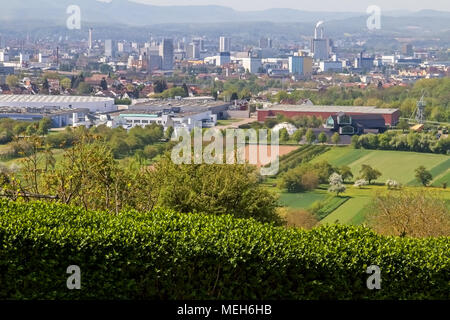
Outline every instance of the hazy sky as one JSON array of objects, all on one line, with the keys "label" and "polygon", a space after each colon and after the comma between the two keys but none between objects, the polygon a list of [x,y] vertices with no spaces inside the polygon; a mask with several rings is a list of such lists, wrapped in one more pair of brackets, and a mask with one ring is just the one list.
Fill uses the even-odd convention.
[{"label": "hazy sky", "polygon": [[450,11],[450,0],[131,0],[138,2],[143,2],[155,5],[219,5],[231,7],[237,10],[261,10],[271,8],[291,8],[312,11],[353,11],[364,12],[369,5],[378,5],[381,9],[386,11],[399,9],[404,10],[415,11],[423,9],[432,9],[437,10]]}]

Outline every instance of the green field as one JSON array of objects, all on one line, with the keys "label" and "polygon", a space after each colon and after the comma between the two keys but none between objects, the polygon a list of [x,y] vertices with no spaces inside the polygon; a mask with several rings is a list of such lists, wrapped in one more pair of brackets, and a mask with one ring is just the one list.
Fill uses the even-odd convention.
[{"label": "green field", "polygon": [[[350,166],[356,181],[362,164],[367,164],[379,170],[383,174],[376,182],[381,185],[388,179],[393,179],[408,187],[421,186],[415,178],[415,169],[422,165],[430,171],[433,176],[432,186],[441,188],[443,183],[450,185],[450,157],[446,155],[408,152],[355,149],[348,147],[334,147],[327,151],[317,156],[310,162],[326,161],[337,167],[345,165]],[[338,222],[342,224],[360,224],[364,223],[368,205],[376,191],[386,191],[385,185],[368,186],[361,189],[353,187],[352,184],[347,184],[347,191],[342,195],[350,198],[319,222],[322,224]],[[322,189],[306,193],[292,194],[281,192],[280,203],[285,206],[297,209],[303,208],[308,210],[314,202],[327,200],[327,192]],[[450,187],[447,189],[437,188],[442,197],[450,202]]]},{"label": "green field", "polygon": [[314,202],[319,201],[325,200],[328,196],[326,192],[321,190],[317,190],[317,191],[301,193],[292,193],[284,192],[280,193],[280,205],[296,209],[309,208]]},{"label": "green field", "polygon": [[438,187],[444,182],[450,183],[450,157],[446,155],[397,151],[368,150],[362,149],[354,149],[350,147],[336,147],[312,160],[316,162],[325,160],[336,166],[341,166],[346,165],[350,167],[355,177],[359,174],[362,164],[367,164],[380,171],[382,175],[376,182],[383,183],[388,179],[393,179],[405,185],[419,185],[415,178],[415,169],[422,165],[432,173],[434,179],[433,183],[439,183]]}]

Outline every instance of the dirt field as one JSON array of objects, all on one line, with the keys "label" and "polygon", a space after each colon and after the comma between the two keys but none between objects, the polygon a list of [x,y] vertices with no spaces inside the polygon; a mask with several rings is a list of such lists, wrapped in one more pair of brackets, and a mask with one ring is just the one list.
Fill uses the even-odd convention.
[{"label": "dirt field", "polygon": [[[275,159],[276,154],[272,159],[271,149],[270,145],[265,148],[260,146],[255,146],[259,149],[257,153],[257,165],[258,167],[263,166],[268,164],[274,159]],[[300,147],[298,146],[279,146],[279,157],[280,157],[289,153]],[[246,144],[245,151],[245,159],[249,161],[249,156],[250,146]],[[268,154],[266,155],[268,156],[264,156],[264,153]]]}]

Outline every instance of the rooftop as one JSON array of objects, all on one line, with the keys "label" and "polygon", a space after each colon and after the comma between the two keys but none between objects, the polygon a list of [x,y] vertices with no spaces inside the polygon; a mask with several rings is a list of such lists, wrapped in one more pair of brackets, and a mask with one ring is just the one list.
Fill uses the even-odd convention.
[{"label": "rooftop", "polygon": [[271,111],[269,110],[278,111],[287,111],[310,112],[329,112],[336,113],[340,112],[349,113],[360,113],[383,114],[392,114],[399,110],[397,109],[377,108],[373,106],[329,106],[307,105],[273,105],[265,109],[261,109],[258,111]]},{"label": "rooftop", "polygon": [[110,102],[114,99],[104,97],[82,96],[72,96],[50,95],[0,95],[0,103],[9,103],[13,102],[18,103],[27,103],[31,102],[50,103],[63,103],[78,102],[82,103],[97,102]]}]

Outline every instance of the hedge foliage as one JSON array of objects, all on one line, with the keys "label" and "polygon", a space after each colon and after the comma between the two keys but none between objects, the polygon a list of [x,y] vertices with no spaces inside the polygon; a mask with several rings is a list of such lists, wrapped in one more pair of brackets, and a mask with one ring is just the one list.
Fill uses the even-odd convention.
[{"label": "hedge foliage", "polygon": [[[411,239],[380,236],[363,227],[339,226],[326,226],[307,231],[277,227],[247,219],[236,219],[229,216],[211,216],[199,214],[181,214],[161,209],[149,213],[125,212],[118,215],[113,215],[60,205],[39,202],[23,203],[2,200],[0,206],[0,299],[356,299],[403,299],[407,298],[450,299],[450,238]],[[366,267],[373,264],[380,266],[382,279],[381,290],[368,291]],[[81,269],[81,290],[68,290],[66,286],[68,265],[78,265]]]}]

